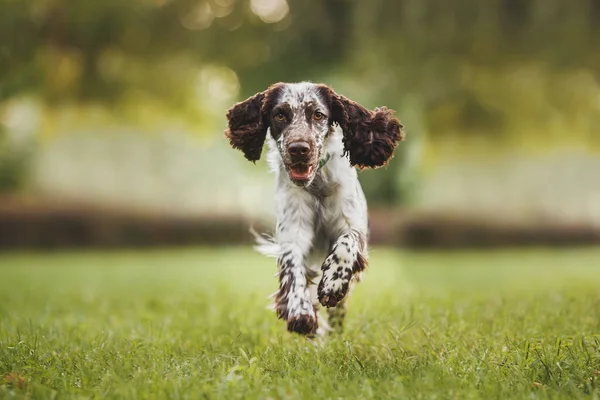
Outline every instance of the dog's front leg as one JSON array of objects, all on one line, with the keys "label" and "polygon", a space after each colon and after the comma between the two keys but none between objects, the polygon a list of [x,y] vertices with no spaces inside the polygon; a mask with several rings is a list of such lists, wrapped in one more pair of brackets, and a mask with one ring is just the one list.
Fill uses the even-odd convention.
[{"label": "dog's front leg", "polygon": [[365,268],[366,264],[366,259],[364,255],[364,250],[366,246],[364,235],[355,230],[352,230],[340,236],[333,246],[331,252],[324,262],[322,266],[323,275],[318,287],[318,297],[321,304],[327,307],[335,307],[345,297],[348,292],[352,279],[362,272]]},{"label": "dog's front leg", "polygon": [[311,276],[306,266],[307,257],[311,249],[314,232],[314,210],[306,193],[302,192],[286,198],[281,202],[286,205],[278,211],[277,240],[280,245],[280,253],[277,260],[279,275],[279,289],[275,296],[275,309],[279,318],[286,320],[288,331],[309,335],[314,334],[319,326],[316,313],[312,303],[309,288]]},{"label": "dog's front leg", "polygon": [[275,298],[275,305],[278,317],[287,321],[287,327],[288,331],[307,335],[314,334],[318,327],[317,317],[312,303],[308,286],[310,277],[307,274],[304,265],[304,258],[297,249],[289,248],[278,257],[278,262],[280,285]]}]

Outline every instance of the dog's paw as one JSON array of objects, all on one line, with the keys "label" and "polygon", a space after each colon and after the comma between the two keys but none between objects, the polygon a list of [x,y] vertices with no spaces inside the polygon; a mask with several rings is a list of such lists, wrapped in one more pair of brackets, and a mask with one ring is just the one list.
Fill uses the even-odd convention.
[{"label": "dog's paw", "polygon": [[314,335],[319,326],[315,309],[310,300],[310,293],[307,289],[299,291],[290,294],[286,307],[285,318],[287,322],[287,327],[288,331],[310,336]]},{"label": "dog's paw", "polygon": [[328,263],[329,258],[322,267],[323,275],[318,286],[318,299],[321,304],[326,307],[334,307],[347,295],[353,272],[351,267],[335,265],[334,263]]},{"label": "dog's paw", "polygon": [[289,332],[294,332],[302,335],[306,335],[310,336],[314,335],[317,331],[318,327],[318,321],[316,315],[306,314],[301,314],[293,317],[290,317],[287,321],[287,328]]},{"label": "dog's paw", "polygon": [[351,280],[352,280],[354,271],[353,266],[358,255],[356,244],[352,239],[350,233],[340,237],[340,239],[333,248],[331,253],[324,262],[321,268],[323,274],[318,287],[318,298],[321,304],[326,307],[334,307],[345,297],[348,292]]},{"label": "dog's paw", "polygon": [[339,302],[343,300],[347,293],[350,282],[350,280],[345,280],[341,279],[330,281],[323,279],[320,283],[318,289],[318,297],[319,301],[323,306],[328,307],[335,307]]}]

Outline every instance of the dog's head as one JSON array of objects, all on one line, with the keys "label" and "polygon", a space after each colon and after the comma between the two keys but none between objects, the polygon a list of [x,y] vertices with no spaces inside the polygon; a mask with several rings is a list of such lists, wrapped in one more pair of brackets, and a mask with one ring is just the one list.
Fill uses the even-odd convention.
[{"label": "dog's head", "polygon": [[335,123],[343,130],[344,153],[349,157],[350,163],[361,168],[375,168],[386,164],[393,155],[397,143],[404,138],[401,122],[393,116],[393,111],[383,107],[370,111],[359,104],[336,93],[325,84],[299,83],[292,84],[278,83],[227,110],[228,128],[225,133],[233,147],[242,151],[247,159],[254,162],[258,160],[268,131],[276,142],[284,165],[292,182],[300,186],[308,186],[315,177],[322,154],[324,141]]}]

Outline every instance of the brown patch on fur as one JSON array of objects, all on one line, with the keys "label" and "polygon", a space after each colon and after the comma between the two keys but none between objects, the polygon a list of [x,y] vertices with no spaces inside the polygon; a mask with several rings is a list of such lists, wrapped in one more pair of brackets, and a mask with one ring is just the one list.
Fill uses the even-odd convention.
[{"label": "brown patch on fur", "polygon": [[287,328],[289,332],[293,332],[304,335],[311,335],[315,333],[318,327],[318,322],[316,317],[317,316],[313,317],[309,315],[303,314],[295,318],[292,318],[287,321]]},{"label": "brown patch on fur", "polygon": [[275,305],[275,311],[278,319],[288,320],[288,313],[287,304],[290,293],[292,283],[292,279],[288,279],[284,285],[283,281],[283,277],[287,274],[287,269],[282,269],[279,274],[280,286],[278,292],[276,293],[274,301]]},{"label": "brown patch on fur", "polygon": [[269,124],[269,119],[271,110],[281,89],[284,84],[278,83],[270,86],[266,91],[258,93],[242,102],[236,104],[228,110],[227,115],[228,123],[228,127],[225,131],[225,135],[229,140],[232,147],[241,150],[249,161],[255,162],[260,159],[261,154]]},{"label": "brown patch on fur", "polygon": [[352,270],[354,274],[359,273],[365,270],[368,263],[364,256],[359,252],[357,255],[357,258],[353,265],[353,269]]},{"label": "brown patch on fur", "polygon": [[323,99],[330,105],[331,116],[330,123],[337,123],[343,131],[344,139],[344,153],[349,156],[351,165],[355,165],[361,168],[375,168],[386,165],[393,156],[398,142],[404,140],[403,126],[394,115],[394,111],[385,107],[377,108],[372,111],[345,97],[337,94],[329,87],[322,85],[318,87]]},{"label": "brown patch on fur", "polygon": [[339,291],[327,294],[324,293],[324,280],[322,279],[318,286],[318,299],[321,304],[325,307],[331,308],[337,306],[344,298],[348,292],[350,282],[349,280],[342,283],[342,286]]}]

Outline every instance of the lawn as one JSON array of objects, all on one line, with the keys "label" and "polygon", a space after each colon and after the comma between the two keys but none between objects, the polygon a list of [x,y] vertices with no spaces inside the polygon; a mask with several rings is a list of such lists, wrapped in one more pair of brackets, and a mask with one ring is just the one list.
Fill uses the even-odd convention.
[{"label": "lawn", "polygon": [[220,248],[108,252],[5,254],[0,259],[0,398],[198,398],[249,399],[309,398],[326,399],[377,398],[497,399],[520,398],[599,398],[600,387],[600,249],[425,253],[398,252],[387,249],[373,249],[368,274],[350,298],[346,332],[315,343],[289,333],[267,308],[267,296],[277,288],[274,263],[246,248]]}]

